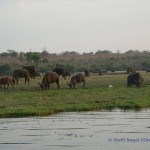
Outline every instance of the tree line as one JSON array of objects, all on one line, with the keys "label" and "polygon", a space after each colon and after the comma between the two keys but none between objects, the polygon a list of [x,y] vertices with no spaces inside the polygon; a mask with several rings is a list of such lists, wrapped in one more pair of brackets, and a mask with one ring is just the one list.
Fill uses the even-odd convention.
[{"label": "tree line", "polygon": [[0,75],[6,74],[11,75],[14,69],[23,67],[25,65],[34,65],[39,72],[46,72],[55,68],[56,67],[61,67],[71,72],[75,72],[82,71],[86,69],[92,72],[97,72],[100,70],[116,71],[126,70],[127,67],[133,67],[137,70],[150,70],[150,51],[148,50],[141,51],[135,50],[130,50],[124,53],[120,53],[119,51],[114,53],[112,51],[108,50],[97,50],[97,52],[93,53],[94,52],[85,53],[85,52],[81,54],[77,52],[73,51],[65,51],[61,53],[58,54],[54,53],[50,53],[44,49],[42,52],[19,52],[19,53],[14,50],[8,50],[5,52],[1,52],[0,55]]}]

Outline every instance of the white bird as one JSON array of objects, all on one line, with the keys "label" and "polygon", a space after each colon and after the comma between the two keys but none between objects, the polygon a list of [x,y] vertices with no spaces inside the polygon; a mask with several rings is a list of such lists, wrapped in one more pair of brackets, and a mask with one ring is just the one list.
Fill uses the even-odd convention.
[{"label": "white bird", "polygon": [[110,83],[109,88],[113,87]]}]

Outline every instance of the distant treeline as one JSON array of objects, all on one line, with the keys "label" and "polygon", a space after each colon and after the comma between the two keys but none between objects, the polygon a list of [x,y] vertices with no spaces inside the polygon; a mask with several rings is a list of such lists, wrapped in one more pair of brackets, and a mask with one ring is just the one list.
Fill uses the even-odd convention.
[{"label": "distant treeline", "polygon": [[53,53],[49,53],[48,51],[44,50],[41,52],[19,52],[19,53],[14,50],[7,50],[7,52],[1,52],[0,55],[0,74],[3,75],[11,75],[14,69],[21,68],[25,65],[34,65],[39,72],[46,72],[51,70],[55,68],[56,67],[61,67],[73,73],[76,72],[81,71],[88,70],[92,72],[98,72],[99,70],[118,71],[126,70],[129,67],[134,67],[136,71],[137,70],[150,70],[150,52],[149,50],[145,50],[141,52],[137,50],[130,50],[124,53],[120,53],[119,51],[115,53],[109,50],[98,50],[98,51],[94,53],[92,53],[94,52],[78,54],[80,53],[73,51],[72,52],[66,51],[59,54]]}]

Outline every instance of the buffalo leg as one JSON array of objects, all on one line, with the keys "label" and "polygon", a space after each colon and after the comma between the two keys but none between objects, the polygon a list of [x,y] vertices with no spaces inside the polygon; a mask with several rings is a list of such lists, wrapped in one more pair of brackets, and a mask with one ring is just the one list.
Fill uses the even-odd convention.
[{"label": "buffalo leg", "polygon": [[28,83],[29,86],[29,77],[27,77]]},{"label": "buffalo leg", "polygon": [[14,86],[12,81],[9,82],[12,86],[14,90]]},{"label": "buffalo leg", "polygon": [[58,90],[60,88],[59,83],[59,81],[56,81],[57,86]]},{"label": "buffalo leg", "polygon": [[17,77],[14,79],[16,80],[16,84],[18,84],[18,82],[19,78]]},{"label": "buffalo leg", "polygon": [[27,77],[25,77],[25,85],[27,81]]},{"label": "buffalo leg", "polygon": [[127,87],[130,87],[130,83],[131,82],[127,81]]},{"label": "buffalo leg", "polygon": [[50,84],[46,85],[48,86],[48,91],[50,88]]},{"label": "buffalo leg", "polygon": [[73,83],[73,88],[75,88],[76,83]]},{"label": "buffalo leg", "polygon": [[29,86],[29,78],[27,77],[25,77],[25,85],[27,81]]},{"label": "buffalo leg", "polygon": [[43,87],[44,85],[44,90],[46,90],[48,86],[48,84],[44,84]]},{"label": "buffalo leg", "polygon": [[132,82],[128,81],[127,84],[128,87],[131,87],[132,86]]},{"label": "buffalo leg", "polygon": [[85,89],[85,82],[83,82],[83,86]]},{"label": "buffalo leg", "polygon": [[9,86],[9,82],[7,85],[7,90]]},{"label": "buffalo leg", "polygon": [[18,86],[18,79],[16,79],[17,84]]},{"label": "buffalo leg", "polygon": [[25,76],[25,83],[26,85],[27,78]]},{"label": "buffalo leg", "polygon": [[4,91],[5,89],[5,82],[4,84]]},{"label": "buffalo leg", "polygon": [[9,83],[12,85],[12,86],[14,90],[14,87],[13,83]]},{"label": "buffalo leg", "polygon": [[136,87],[139,88],[140,86],[139,82],[138,84],[137,82]]}]

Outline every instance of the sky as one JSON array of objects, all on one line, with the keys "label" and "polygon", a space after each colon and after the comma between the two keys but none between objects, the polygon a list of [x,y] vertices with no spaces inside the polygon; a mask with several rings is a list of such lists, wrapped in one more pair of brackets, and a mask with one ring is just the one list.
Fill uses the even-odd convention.
[{"label": "sky", "polygon": [[98,50],[111,50],[113,53],[118,51],[123,52],[130,50],[139,50],[141,51],[150,49],[150,0],[0,0],[0,52],[3,52],[9,49],[14,50],[18,52],[27,52],[31,51],[42,52],[44,48],[50,53],[60,53],[66,51],[75,51],[80,53],[87,52],[95,52]]}]

